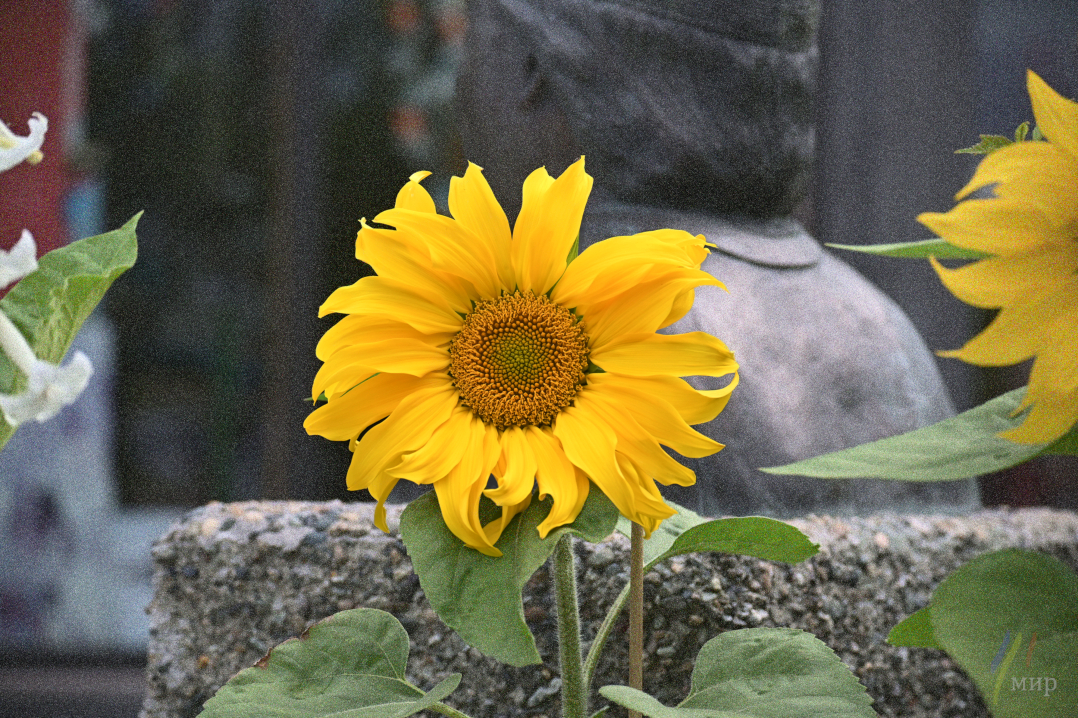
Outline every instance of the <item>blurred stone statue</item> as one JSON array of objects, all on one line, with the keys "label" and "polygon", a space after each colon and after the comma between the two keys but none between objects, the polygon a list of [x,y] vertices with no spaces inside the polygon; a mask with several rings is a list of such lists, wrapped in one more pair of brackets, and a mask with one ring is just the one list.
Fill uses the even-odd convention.
[{"label": "blurred stone statue", "polygon": [[876,511],[966,511],[980,505],[975,481],[923,484],[880,481],[834,481],[767,475],[758,470],[895,434],[947,418],[954,411],[931,354],[900,308],[847,265],[827,254],[790,214],[807,191],[814,146],[813,110],[820,0],[601,0],[472,0],[458,95],[465,156],[481,166],[512,221],[519,208],[521,184],[530,171],[543,164],[555,176],[583,153],[596,182],[581,234],[581,249],[602,238],[667,227],[700,233],[717,246],[703,266],[730,289],[701,288],[691,313],[668,330],[673,333],[703,330],[728,343],[741,365],[741,383],[724,413],[699,429],[728,446],[721,453],[686,463],[697,472],[697,485],[664,492],[668,497],[707,515],[742,514],[866,513]]}]

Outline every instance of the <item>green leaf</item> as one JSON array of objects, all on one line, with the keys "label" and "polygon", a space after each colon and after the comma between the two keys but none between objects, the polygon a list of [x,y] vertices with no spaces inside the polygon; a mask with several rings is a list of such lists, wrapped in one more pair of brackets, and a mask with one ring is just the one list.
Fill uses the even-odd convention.
[{"label": "green leaf", "polygon": [[579,254],[579,233],[578,233],[574,242],[567,257],[566,264],[568,264],[575,260]]},{"label": "green leaf", "polygon": [[[0,308],[21,331],[39,359],[55,363],[61,362],[80,328],[115,279],[134,264],[137,256],[136,226],[141,212],[117,230],[81,240],[47,253],[40,258],[38,269],[18,282],[0,301]],[[25,378],[0,351],[0,393],[14,393],[25,388]],[[15,429],[0,419],[0,449],[5,445]]]},{"label": "green leaf", "polygon": [[1030,129],[1030,122],[1026,121],[1020,124],[1016,129],[1014,135],[1014,141],[1016,143],[1025,141]]},{"label": "green leaf", "polygon": [[[1012,548],[980,556],[953,573],[936,589],[929,607],[934,634],[939,643],[973,679],[996,718],[1072,718],[1078,696],[1078,576],[1063,563],[1047,555]],[[1031,681],[1039,680],[1039,689],[1033,691]]]},{"label": "green leaf", "polygon": [[765,473],[788,474],[822,478],[877,478],[913,481],[935,481],[965,479],[1010,467],[1023,462],[1045,450],[1045,444],[1032,445],[1015,443],[997,436],[1001,432],[1019,426],[1024,416],[1011,417],[1021,403],[1025,387],[1007,393],[959,415],[914,431],[778,467],[761,468]]},{"label": "green leaf", "polygon": [[700,651],[693,672],[689,696],[675,708],[665,706],[646,694],[624,686],[606,686],[599,691],[607,699],[653,718],[813,718],[875,718],[871,699],[856,677],[831,649],[810,633],[793,629],[754,628],[726,632],[707,642]]},{"label": "green leaf", "polygon": [[868,245],[848,245],[827,243],[828,247],[890,257],[925,259],[932,257],[939,259],[980,259],[992,256],[986,253],[975,250],[958,247],[949,243],[942,239],[932,239],[900,243]]},{"label": "green leaf", "polygon": [[[688,509],[668,501],[671,506],[677,509],[678,513],[664,520],[644,544],[644,562],[647,570],[667,558],[688,553],[712,551],[751,556],[762,559],[796,563],[815,555],[820,547],[796,528],[778,520],[762,517],[748,517],[707,519]],[[630,535],[631,521],[620,515],[617,529],[626,536]]]},{"label": "green leaf", "polygon": [[918,647],[939,649],[941,647],[936,640],[933,631],[928,606],[912,614],[893,628],[886,639],[889,644],[896,646]]},{"label": "green leaf", "polygon": [[1032,131],[1031,138],[1034,141],[1044,141],[1044,136],[1040,130],[1039,126],[1034,126]]},{"label": "green leaf", "polygon": [[1009,137],[998,135],[987,135],[981,134],[979,142],[973,146],[961,149],[955,151],[956,154],[963,153],[987,155],[999,149],[1013,144],[1013,142]]},{"label": "green leaf", "polygon": [[276,647],[253,667],[241,671],[222,687],[205,705],[200,715],[204,718],[315,718],[332,716],[336,718],[404,718],[434,705],[454,691],[461,680],[461,674],[452,674],[426,694],[408,682],[405,677],[409,649],[407,633],[393,615],[374,609],[363,608],[340,612],[314,625],[298,639],[290,639]]},{"label": "green leaf", "polygon": [[1043,453],[1047,454],[1062,455],[1078,455],[1078,424],[1068,432],[1068,433],[1045,448]]},{"label": "green leaf", "polygon": [[[566,531],[592,542],[600,541],[613,531],[618,511],[599,489],[592,485],[587,500],[573,524],[552,530],[545,539],[540,539],[536,529],[550,511],[552,500],[533,500],[531,506],[512,520],[495,546],[504,553],[501,557],[490,557],[464,545],[445,525],[436,496],[433,491],[411,502],[401,516],[401,534],[423,589],[435,612],[469,644],[491,657],[514,666],[541,663],[533,637],[524,620],[522,597],[523,586],[553,552],[557,541]],[[497,509],[485,496],[481,501],[480,514],[485,520],[493,517]]]}]

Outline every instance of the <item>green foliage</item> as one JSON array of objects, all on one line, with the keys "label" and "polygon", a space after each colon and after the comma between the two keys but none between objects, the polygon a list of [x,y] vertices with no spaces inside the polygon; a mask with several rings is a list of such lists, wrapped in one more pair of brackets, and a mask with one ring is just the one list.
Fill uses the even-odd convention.
[{"label": "green foliage", "polygon": [[825,244],[829,247],[865,253],[880,256],[904,258],[926,259],[931,256],[940,259],[966,259],[975,260],[992,256],[987,253],[955,246],[940,238],[932,239],[900,243],[868,245],[861,245]]},{"label": "green foliage", "polygon": [[[1016,128],[1013,141],[1008,137],[1000,135],[980,135],[980,140],[976,145],[954,151],[958,154],[964,153],[986,155],[1015,143],[1026,141],[1030,133],[1031,124],[1027,121],[1022,123]],[[1031,140],[1036,141],[1044,140],[1038,127],[1033,126]]]},{"label": "green foliage", "polygon": [[1060,718],[1072,716],[1078,697],[1078,577],[1070,568],[1050,556],[1014,549],[984,554],[956,571],[937,587],[929,606],[906,619],[893,630],[888,640],[895,645],[918,645],[943,648],[973,679],[996,718]]},{"label": "green foliage", "polygon": [[[0,308],[20,330],[39,359],[53,363],[60,363],[82,325],[116,278],[135,263],[137,255],[136,227],[141,212],[119,229],[97,236],[83,239],[48,253],[40,258],[38,269],[18,282],[0,301]],[[4,354],[0,351],[0,393],[15,393],[25,387],[25,379]],[[16,430],[0,420],[0,449]]]},{"label": "green foliage", "polygon": [[[644,544],[645,571],[671,557],[688,553],[713,551],[751,556],[762,559],[796,563],[815,555],[820,547],[795,527],[777,520],[763,517],[726,518],[710,520],[672,502],[666,502],[678,509],[678,513],[664,520],[660,526]],[[618,530],[626,536],[630,536],[631,524],[625,517],[618,517]]]},{"label": "green foliage", "polygon": [[[1015,143],[1010,138],[1000,135],[989,135],[981,134],[979,142],[971,147],[963,148],[955,151],[956,154],[974,154],[987,155],[997,150]],[[1023,123],[1028,128],[1028,123]]]},{"label": "green foliage", "polygon": [[[524,621],[522,587],[551,555],[559,537],[568,532],[592,542],[600,541],[613,531],[618,513],[607,497],[593,485],[578,517],[572,524],[552,530],[545,539],[540,539],[536,528],[548,514],[553,501],[533,501],[530,507],[512,520],[495,546],[504,553],[502,557],[490,557],[466,546],[445,525],[436,496],[433,491],[411,502],[402,514],[400,531],[423,589],[435,612],[469,644],[497,660],[516,666],[541,663],[533,636]],[[485,519],[493,517],[496,507],[484,496],[479,514]]]},{"label": "green foliage", "polygon": [[939,649],[941,647],[935,638],[930,617],[929,608],[925,607],[912,614],[892,629],[887,638],[887,642],[895,646],[919,647]]},{"label": "green foliage", "polygon": [[606,686],[599,691],[607,699],[653,718],[875,718],[871,699],[857,679],[832,650],[811,634],[793,629],[753,628],[727,632],[707,642],[700,651],[693,671],[690,693],[677,707],[667,707],[645,693],[623,686]]},{"label": "green foliage", "polygon": [[1050,449],[1057,453],[1073,452],[1075,441],[1073,433],[1052,445],[1015,443],[997,436],[1001,432],[1018,426],[1025,417],[1012,415],[1020,404],[1026,389],[1021,387],[952,418],[903,434],[782,466],[760,469],[768,473],[798,475],[822,478],[877,478],[913,481],[935,481],[964,479],[1014,466]]},{"label": "green foliage", "polygon": [[1078,424],[1070,430],[1070,431],[1055,442],[1046,447],[1043,453],[1047,454],[1064,455],[1078,455]]},{"label": "green foliage", "polygon": [[405,677],[409,649],[408,636],[399,622],[390,614],[373,609],[354,609],[336,614],[313,626],[298,639],[291,639],[276,647],[253,667],[241,671],[220,689],[204,706],[201,718],[315,718],[332,716],[336,718],[404,718],[435,705],[455,690],[461,679],[460,674],[453,674],[426,693],[410,684]]}]

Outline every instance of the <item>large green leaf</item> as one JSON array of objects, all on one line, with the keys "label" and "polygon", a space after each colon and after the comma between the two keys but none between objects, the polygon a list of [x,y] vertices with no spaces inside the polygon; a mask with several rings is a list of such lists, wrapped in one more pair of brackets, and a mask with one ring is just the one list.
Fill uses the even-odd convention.
[{"label": "large green leaf", "polygon": [[409,650],[407,633],[393,615],[374,609],[354,609],[336,614],[313,626],[298,639],[291,639],[276,647],[253,667],[241,671],[222,687],[205,705],[199,716],[206,718],[404,718],[436,704],[455,690],[461,679],[460,674],[453,674],[426,693],[407,682],[405,673]]},{"label": "large green leaf", "polygon": [[[671,506],[677,509],[678,513],[664,520],[643,545],[646,570],[669,557],[696,552],[722,552],[790,563],[796,563],[817,554],[819,547],[797,528],[777,520],[764,517],[748,517],[707,519],[684,507],[668,501]],[[624,516],[619,516],[617,529],[629,537],[632,525]]]},{"label": "large green leaf", "polygon": [[1078,703],[1078,575],[1060,561],[1040,553],[1010,549],[980,556],[950,575],[935,591],[929,607],[934,637],[973,679],[996,718],[1073,718]]},{"label": "large green leaf", "polygon": [[865,245],[826,244],[828,247],[890,257],[925,259],[932,256],[938,259],[981,259],[992,255],[974,250],[958,247],[949,243],[942,239],[932,239],[900,243]]},{"label": "large green leaf", "polygon": [[[78,241],[50,252],[40,258],[38,269],[18,282],[0,301],[0,308],[25,336],[38,358],[53,363],[60,363],[82,325],[115,279],[135,263],[137,255],[136,226],[141,212],[117,230]],[[0,351],[0,393],[14,393],[24,388],[26,379]],[[4,445],[15,429],[0,419],[0,448]]]},{"label": "large green leaf", "polygon": [[[433,491],[413,501],[401,515],[401,534],[423,589],[435,612],[469,644],[497,660],[516,666],[541,663],[534,639],[524,620],[522,593],[524,585],[552,553],[559,538],[567,531],[595,543],[613,532],[618,512],[608,498],[592,484],[586,503],[572,524],[555,529],[541,540],[536,529],[550,511],[551,500],[533,501],[530,507],[512,520],[495,546],[504,554],[500,557],[490,557],[466,546],[445,525],[436,496]],[[485,519],[493,518],[496,507],[484,497],[479,514]]]},{"label": "large green leaf", "polygon": [[689,696],[675,708],[665,706],[646,694],[624,686],[606,686],[599,691],[607,699],[653,718],[824,718],[875,718],[871,699],[856,677],[831,649],[810,633],[793,629],[753,628],[726,632],[707,642],[700,651],[693,672]]},{"label": "large green leaf", "polygon": [[1021,402],[1025,387],[1007,393],[959,415],[907,433],[778,467],[761,468],[763,472],[825,478],[877,478],[916,481],[932,481],[966,479],[1010,467],[1023,462],[1045,450],[1046,444],[1031,445],[1015,443],[997,436],[1000,432],[1019,426],[1024,416],[1011,417]]},{"label": "large green leaf", "polygon": [[887,638],[888,643],[895,646],[918,647],[939,649],[941,647],[935,638],[932,626],[929,608],[927,606],[910,615],[891,630]]}]

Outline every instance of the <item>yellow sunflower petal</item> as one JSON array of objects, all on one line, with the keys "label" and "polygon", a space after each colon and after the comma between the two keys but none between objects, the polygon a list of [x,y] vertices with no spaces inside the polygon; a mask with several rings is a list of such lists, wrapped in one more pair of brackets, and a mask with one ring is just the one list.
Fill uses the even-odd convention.
[{"label": "yellow sunflower petal", "polygon": [[390,209],[374,217],[376,222],[389,225],[404,236],[400,240],[410,243],[427,243],[434,268],[465,278],[473,284],[485,298],[497,296],[500,290],[495,259],[489,246],[478,240],[474,234],[464,226],[453,219],[434,214],[406,210]]},{"label": "yellow sunflower petal", "polygon": [[354,284],[335,290],[319,309],[319,317],[334,313],[364,314],[377,317],[396,319],[412,326],[422,333],[458,332],[463,321],[448,304],[437,305],[411,291],[405,286],[377,277],[365,277]]},{"label": "yellow sunflower petal", "polygon": [[[588,388],[603,396],[610,396],[613,403],[617,404],[627,416],[631,416],[644,430],[660,444],[665,445],[684,456],[698,458],[714,454],[725,446],[692,429],[675,406],[668,400],[674,392],[664,391],[667,387],[644,384],[659,379],[674,379],[670,377],[645,378],[627,377],[608,373],[604,374],[594,374],[590,377]],[[726,395],[721,399],[699,398],[710,403],[709,410],[715,410],[708,420],[721,412],[738,380],[736,373],[732,382],[721,390]],[[687,394],[700,396],[689,386]]]},{"label": "yellow sunflower petal", "polygon": [[1048,443],[1058,440],[1075,426],[1078,415],[1078,392],[1070,394],[1037,399],[1022,424],[1015,428],[1001,433],[1001,437],[1017,443],[1033,444]]},{"label": "yellow sunflower petal", "polygon": [[610,392],[592,391],[589,387],[577,397],[577,405],[586,404],[608,426],[612,428],[617,437],[616,450],[630,458],[645,476],[665,485],[689,486],[695,484],[695,473],[679,463],[663,450],[653,436],[643,429],[630,412],[626,411],[626,405]]},{"label": "yellow sunflower petal", "polygon": [[455,332],[441,332],[426,334],[403,322],[391,318],[366,315],[350,315],[343,317],[322,336],[316,348],[316,356],[324,362],[338,352],[360,343],[399,338],[420,339],[434,346],[447,346]]},{"label": "yellow sunflower petal", "polygon": [[650,538],[651,534],[663,520],[677,512],[665,504],[655,484],[643,474],[630,458],[620,452],[615,456],[620,471],[632,484],[638,493],[638,511],[625,517],[644,527],[645,539]]},{"label": "yellow sunflower petal", "polygon": [[587,302],[598,302],[628,292],[645,277],[652,275],[654,266],[679,267],[698,269],[708,253],[702,236],[695,236],[683,231],[666,229],[620,237],[614,237],[591,245],[569,265],[551,294],[551,298],[564,306],[574,307]]},{"label": "yellow sunflower petal", "polygon": [[353,363],[375,371],[408,374],[419,377],[434,372],[447,371],[449,363],[449,355],[445,348],[439,347],[421,339],[411,338],[395,338],[380,341],[358,344],[338,351],[327,362],[327,366],[339,362],[343,364]]},{"label": "yellow sunflower petal", "polygon": [[519,247],[519,264],[514,264],[521,290],[544,294],[550,290],[565,271],[568,254],[579,234],[584,208],[592,187],[592,178],[584,172],[584,160],[582,158],[568,167],[557,180],[547,185],[541,176],[530,183],[526,181],[522,207],[513,231],[513,245]]},{"label": "yellow sunflower petal", "polygon": [[457,406],[453,410],[448,420],[433,431],[430,440],[414,451],[403,454],[399,463],[387,469],[387,473],[395,477],[409,480],[417,484],[428,484],[446,477],[460,461],[465,449],[465,443],[459,439],[471,429],[472,415],[466,407]]},{"label": "yellow sunflower petal", "polygon": [[1020,305],[1004,308],[984,331],[969,341],[959,350],[939,352],[940,356],[955,358],[981,366],[1004,366],[1024,361],[1034,356],[1044,344],[1045,331],[1043,326],[1055,313],[1055,309],[1042,300],[1030,304]]},{"label": "yellow sunflower petal", "polygon": [[321,436],[334,441],[344,441],[354,438],[370,425],[389,415],[403,399],[416,391],[429,387],[443,386],[448,383],[445,378],[431,377],[420,379],[409,375],[393,374],[378,374],[367,379],[363,382],[361,391],[350,391],[318,407],[306,419],[303,425],[308,434]]},{"label": "yellow sunflower petal", "polygon": [[[686,316],[693,306],[695,298],[695,287],[683,291],[677,296],[672,304],[667,316],[659,325],[659,329],[665,328],[673,324]],[[719,282],[716,286],[725,289],[725,285]]]},{"label": "yellow sunflower petal", "polygon": [[1009,255],[1029,251],[1045,244],[1057,241],[1065,236],[1053,227],[1043,213],[1012,199],[975,199],[961,202],[947,213],[921,213],[916,220],[953,245],[997,255]]},{"label": "yellow sunflower petal", "polygon": [[[367,487],[372,496],[376,501],[374,524],[384,532],[389,532],[385,507],[385,503],[393,489],[400,480],[383,472],[373,479]],[[353,463],[356,459],[354,453]]]},{"label": "yellow sunflower petal", "polygon": [[982,159],[970,182],[955,197],[960,199],[977,189],[994,184],[993,193],[997,198],[1013,200],[1041,213],[1056,227],[1073,227],[1078,217],[1078,185],[1074,182],[1078,172],[1078,158],[1047,142],[1021,142],[996,150]]},{"label": "yellow sunflower petal", "polygon": [[536,459],[537,468],[536,475],[540,500],[550,496],[553,502],[550,512],[538,527],[540,538],[545,538],[552,529],[574,522],[585,502],[590,491],[590,483],[586,475],[568,459],[560,443],[549,429],[529,427],[524,431]]},{"label": "yellow sunflower petal", "polygon": [[629,516],[635,512],[635,500],[629,484],[621,474],[614,457],[617,441],[617,434],[609,427],[587,406],[573,405],[559,414],[552,430],[562,447],[566,456],[572,464],[582,469],[599,488],[615,505],[623,515]]},{"label": "yellow sunflower petal", "polygon": [[701,285],[723,286],[720,282],[705,271],[682,269],[671,272],[666,276],[636,285],[636,290],[617,295],[597,305],[580,305],[577,311],[583,315],[588,331],[592,350],[597,351],[626,335],[638,333],[655,333],[671,313],[675,302],[686,290]]},{"label": "yellow sunflower petal", "polygon": [[505,529],[513,518],[518,514],[527,509],[532,500],[532,494],[528,493],[519,503],[507,505],[501,507],[502,511],[500,516],[483,527],[484,534],[487,542],[493,545],[497,543]]},{"label": "yellow sunflower petal", "polygon": [[432,213],[436,213],[435,203],[427,191],[419,183],[424,179],[430,176],[430,171],[418,171],[411,175],[409,181],[398,193],[395,204],[395,208]]},{"label": "yellow sunflower petal", "polygon": [[719,340],[703,331],[677,335],[639,334],[626,336],[619,342],[592,352],[591,361],[606,371],[634,376],[668,375],[675,376],[722,376],[738,370],[733,353]]},{"label": "yellow sunflower petal", "polygon": [[499,464],[503,469],[494,471],[498,482],[498,488],[485,490],[486,496],[500,506],[513,506],[521,503],[532,493],[535,483],[537,465],[534,452],[522,429],[518,427],[510,427],[498,433],[501,450],[501,460]]},{"label": "yellow sunflower petal", "polygon": [[401,455],[416,450],[426,442],[437,428],[447,421],[457,403],[457,398],[447,377],[439,381],[432,379],[430,383],[406,396],[383,422],[371,428],[355,447],[357,455],[351,464],[347,476],[347,485],[350,491],[367,488],[374,479],[389,467],[397,464]]},{"label": "yellow sunflower petal", "polygon": [[450,211],[454,218],[470,230],[474,235],[488,246],[493,257],[501,286],[511,289],[516,285],[510,257],[511,234],[508,221],[502,207],[497,201],[479,166],[470,163],[463,178],[451,178],[448,200]]},{"label": "yellow sunflower petal", "polygon": [[934,258],[930,260],[942,283],[957,297],[967,304],[983,308],[994,308],[1013,304],[1030,295],[1054,292],[1078,271],[1078,242],[1060,245],[1048,245],[1033,251],[1019,255],[989,258],[969,264],[953,270],[942,267]]},{"label": "yellow sunflower petal", "polygon": [[501,556],[500,552],[487,537],[479,517],[479,502],[492,470],[498,459],[498,447],[496,435],[492,441],[488,434],[497,431],[474,417],[469,423],[466,435],[459,438],[465,446],[461,459],[446,478],[433,482],[446,526],[468,546],[490,556]]},{"label": "yellow sunflower petal", "polygon": [[1027,85],[1037,126],[1045,137],[1052,143],[1058,145],[1078,160],[1078,104],[1061,96],[1050,87],[1034,72],[1027,70]]},{"label": "yellow sunflower petal", "polygon": [[412,291],[437,304],[447,304],[456,312],[466,312],[470,307],[470,299],[463,284],[458,277],[433,268],[431,257],[414,247],[410,247],[401,240],[408,235],[401,235],[395,230],[372,228],[364,222],[357,236],[356,249],[356,258],[370,265],[379,276],[408,287]]},{"label": "yellow sunflower petal", "polygon": [[601,374],[593,374],[589,376],[589,383],[596,381],[600,383],[608,382],[620,391],[623,387],[640,395],[657,397],[669,403],[685,422],[690,425],[708,422],[715,418],[726,406],[733,390],[738,385],[738,375],[735,371],[732,381],[724,387],[714,390],[697,390],[683,379],[671,376],[661,376],[633,377],[623,375]]}]

